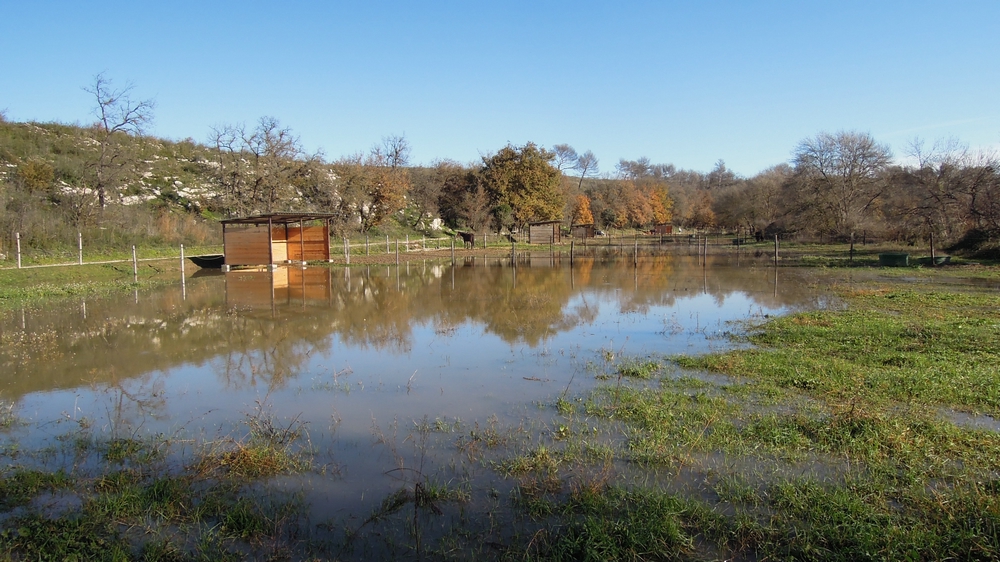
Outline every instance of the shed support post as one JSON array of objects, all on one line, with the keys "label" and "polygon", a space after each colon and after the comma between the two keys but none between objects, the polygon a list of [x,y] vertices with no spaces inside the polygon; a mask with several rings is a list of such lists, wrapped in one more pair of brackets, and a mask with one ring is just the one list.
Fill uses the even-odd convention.
[{"label": "shed support post", "polygon": [[304,237],[305,233],[304,228],[304,221],[300,221],[299,225],[300,235],[300,252],[301,264],[304,266],[306,263],[306,258],[304,246]]},{"label": "shed support post", "polygon": [[272,220],[269,216],[268,221],[268,231],[267,235],[268,243],[268,266],[270,267],[273,263],[274,259],[273,254],[273,230],[272,232],[273,225]]}]

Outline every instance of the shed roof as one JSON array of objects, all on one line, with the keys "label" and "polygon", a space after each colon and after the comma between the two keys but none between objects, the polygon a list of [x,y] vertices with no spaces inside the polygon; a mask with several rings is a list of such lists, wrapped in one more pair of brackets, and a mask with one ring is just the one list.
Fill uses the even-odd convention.
[{"label": "shed roof", "polygon": [[267,213],[246,217],[227,219],[222,220],[221,223],[225,225],[234,224],[251,224],[255,225],[268,224],[284,224],[299,223],[316,220],[326,220],[335,216],[333,213],[308,213],[286,212],[279,212],[277,213]]}]

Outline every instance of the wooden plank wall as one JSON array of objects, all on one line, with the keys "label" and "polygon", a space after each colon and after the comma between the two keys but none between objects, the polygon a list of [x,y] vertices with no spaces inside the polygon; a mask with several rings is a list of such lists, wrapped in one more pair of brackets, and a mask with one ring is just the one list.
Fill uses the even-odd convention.
[{"label": "wooden plank wall", "polygon": [[537,225],[529,225],[529,243],[534,244],[542,244],[555,243],[560,241],[559,230],[559,223],[546,223]]},{"label": "wooden plank wall", "polygon": [[290,259],[288,252],[286,229],[284,225],[272,227],[271,244],[272,242],[272,263],[276,264],[283,263]]},{"label": "wooden plank wall", "polygon": [[288,259],[295,261],[326,261],[330,259],[328,248],[328,232],[325,225],[307,226],[300,231],[299,226],[290,226],[288,230]]},{"label": "wooden plank wall", "polygon": [[224,243],[227,265],[265,265],[271,263],[279,264],[288,261],[326,261],[330,259],[328,240],[328,231],[325,225],[315,226],[308,226],[301,230],[297,225],[287,227],[280,225],[272,228],[270,240],[271,245],[270,262],[268,248],[268,229],[264,227],[230,228],[226,230]]},{"label": "wooden plank wall", "polygon": [[263,265],[269,263],[269,243],[268,228],[231,228],[226,230],[224,239],[225,261],[226,265]]}]

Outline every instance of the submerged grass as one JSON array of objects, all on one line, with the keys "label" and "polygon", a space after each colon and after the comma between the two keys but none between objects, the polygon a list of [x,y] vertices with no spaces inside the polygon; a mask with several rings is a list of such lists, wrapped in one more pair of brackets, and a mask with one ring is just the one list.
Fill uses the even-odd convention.
[{"label": "submerged grass", "polygon": [[[241,560],[259,557],[253,553],[265,550],[278,559],[289,559],[292,546],[285,540],[302,515],[302,498],[294,494],[270,492],[265,488],[268,476],[310,469],[308,461],[294,449],[306,433],[297,419],[282,426],[261,406],[247,417],[245,438],[228,440],[224,450],[213,444],[207,446],[193,463],[179,467],[161,461],[170,444],[166,439],[113,438],[106,440],[70,436],[61,439],[74,463],[71,471],[17,467],[0,476],[0,517],[4,523],[0,538],[0,560]],[[37,457],[56,461],[62,455],[47,451]],[[86,457],[98,460],[96,473],[85,467],[94,465]],[[263,549],[263,545],[277,541],[285,546]]]},{"label": "submerged grass", "polygon": [[[948,410],[1000,414],[1000,298],[991,293],[920,291],[894,285],[839,289],[847,308],[797,314],[768,320],[746,336],[756,347],[699,357],[670,358],[679,367],[728,375],[714,382],[685,376],[647,359],[604,357],[606,373],[594,373],[607,384],[589,393],[580,405],[561,397],[554,407],[564,419],[620,423],[624,447],[614,450],[617,477],[605,474],[591,485],[538,485],[555,474],[568,479],[567,452],[579,447],[580,435],[538,446],[498,465],[505,473],[522,479],[519,505],[539,526],[517,554],[535,560],[610,559],[785,559],[808,560],[995,559],[1000,556],[1000,433],[956,425]],[[660,375],[658,384],[645,383],[647,371]],[[631,485],[621,478],[633,473]]]}]

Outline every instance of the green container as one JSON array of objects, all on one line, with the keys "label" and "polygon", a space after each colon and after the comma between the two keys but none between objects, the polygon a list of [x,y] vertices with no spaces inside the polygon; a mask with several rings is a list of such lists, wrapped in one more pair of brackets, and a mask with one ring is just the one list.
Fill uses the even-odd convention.
[{"label": "green container", "polygon": [[886,267],[905,267],[909,265],[909,254],[907,253],[895,252],[879,253],[879,265]]}]

